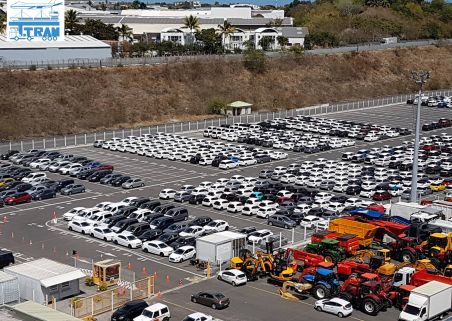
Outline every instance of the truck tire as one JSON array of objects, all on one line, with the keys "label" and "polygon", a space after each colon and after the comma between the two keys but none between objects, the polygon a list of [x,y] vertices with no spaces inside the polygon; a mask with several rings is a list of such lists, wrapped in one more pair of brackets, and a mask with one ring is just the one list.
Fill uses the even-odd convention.
[{"label": "truck tire", "polygon": [[332,252],[326,252],[324,256],[325,263],[326,262],[330,262],[336,264],[340,261],[340,258],[336,253]]},{"label": "truck tire", "polygon": [[378,314],[379,310],[379,306],[377,302],[373,299],[369,298],[365,298],[363,301],[362,306],[362,311],[367,314],[370,315],[375,316]]},{"label": "truck tire", "polygon": [[328,298],[330,295],[330,289],[325,286],[321,284],[317,284],[319,285],[314,286],[313,291],[312,289],[314,297],[319,300],[322,299]]},{"label": "truck tire", "polygon": [[401,262],[407,262],[414,263],[416,259],[414,254],[408,250],[403,250],[401,254]]}]

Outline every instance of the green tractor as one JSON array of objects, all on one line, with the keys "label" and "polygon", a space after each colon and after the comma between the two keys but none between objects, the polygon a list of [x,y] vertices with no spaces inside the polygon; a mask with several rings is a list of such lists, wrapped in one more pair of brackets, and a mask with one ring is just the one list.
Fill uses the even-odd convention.
[{"label": "green tractor", "polygon": [[346,257],[346,252],[343,248],[339,247],[339,241],[332,239],[324,239],[319,243],[311,243],[306,246],[304,250],[310,253],[322,255],[325,259],[326,262],[330,262],[336,264],[345,259]]}]

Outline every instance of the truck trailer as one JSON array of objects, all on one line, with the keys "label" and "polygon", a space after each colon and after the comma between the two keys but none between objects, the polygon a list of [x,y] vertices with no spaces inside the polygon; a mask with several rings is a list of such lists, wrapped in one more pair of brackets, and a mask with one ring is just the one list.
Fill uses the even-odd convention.
[{"label": "truck trailer", "polygon": [[447,284],[435,281],[431,281],[412,290],[409,296],[408,302],[402,312],[400,313],[399,320],[410,321],[428,321],[443,317],[452,309],[452,285]]}]

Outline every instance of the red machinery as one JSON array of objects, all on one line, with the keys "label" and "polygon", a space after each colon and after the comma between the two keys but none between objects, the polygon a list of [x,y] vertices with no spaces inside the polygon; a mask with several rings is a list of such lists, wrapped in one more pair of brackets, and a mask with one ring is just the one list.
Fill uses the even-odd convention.
[{"label": "red machinery", "polygon": [[414,273],[411,277],[411,279],[410,284],[417,287],[422,285],[431,281],[436,281],[452,285],[452,278],[451,278],[438,274],[429,273],[427,269],[423,269]]},{"label": "red machinery", "polygon": [[301,262],[302,263],[297,265],[304,267],[302,268],[314,267],[318,266],[321,262],[324,262],[324,257],[320,255],[306,252],[297,249],[289,248],[288,248],[285,253],[285,257],[287,258],[292,257],[291,261],[294,260],[300,263]]},{"label": "red machinery", "polygon": [[360,245],[359,240],[356,235],[352,234],[343,234],[326,230],[325,231],[317,232],[311,236],[311,243],[319,243],[325,239],[333,239],[339,241],[339,247],[343,249],[348,253],[352,253],[359,250]]}]

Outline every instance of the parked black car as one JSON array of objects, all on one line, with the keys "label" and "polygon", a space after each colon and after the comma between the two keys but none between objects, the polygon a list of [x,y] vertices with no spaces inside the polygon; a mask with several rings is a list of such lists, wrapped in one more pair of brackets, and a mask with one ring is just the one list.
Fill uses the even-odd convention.
[{"label": "parked black car", "polygon": [[10,150],[4,154],[3,153],[0,157],[1,160],[5,160],[10,159],[8,158],[18,153],[20,152],[17,150]]},{"label": "parked black car", "polygon": [[142,209],[147,209],[154,210],[156,207],[161,205],[161,202],[158,200],[148,200],[147,202],[143,203],[138,207]]},{"label": "parked black car", "polygon": [[188,237],[180,237],[174,242],[171,245],[175,250],[183,246],[192,246],[196,247],[196,238],[191,236],[186,236]]},{"label": "parked black car", "polygon": [[110,182],[111,185],[115,187],[120,187],[122,184],[132,178],[129,176],[122,176]]},{"label": "parked black car", "polygon": [[207,216],[201,216],[194,219],[194,220],[188,223],[190,227],[191,226],[204,226],[211,222],[212,220],[213,219]]},{"label": "parked black car", "polygon": [[15,263],[15,261],[14,256],[12,252],[7,250],[0,250],[0,269],[4,269],[3,268]]},{"label": "parked black car", "polygon": [[42,190],[33,195],[33,199],[36,200],[40,200],[52,198],[56,197],[56,193],[55,190],[48,188],[43,190]]},{"label": "parked black car", "polygon": [[225,308],[229,306],[230,302],[229,298],[225,297],[224,295],[220,293],[206,292],[198,292],[200,293],[193,294],[191,297],[191,301],[195,303],[198,303],[203,305],[208,306],[214,309],[218,309]]},{"label": "parked black car", "polygon": [[139,316],[148,305],[145,301],[141,300],[133,300],[135,301],[130,301],[126,303],[114,312],[111,317],[111,321],[132,321],[134,318]]},{"label": "parked black car", "polygon": [[159,229],[155,229],[153,230],[148,230],[139,235],[138,237],[142,242],[155,240],[156,239],[161,235],[163,234],[163,231]]}]

